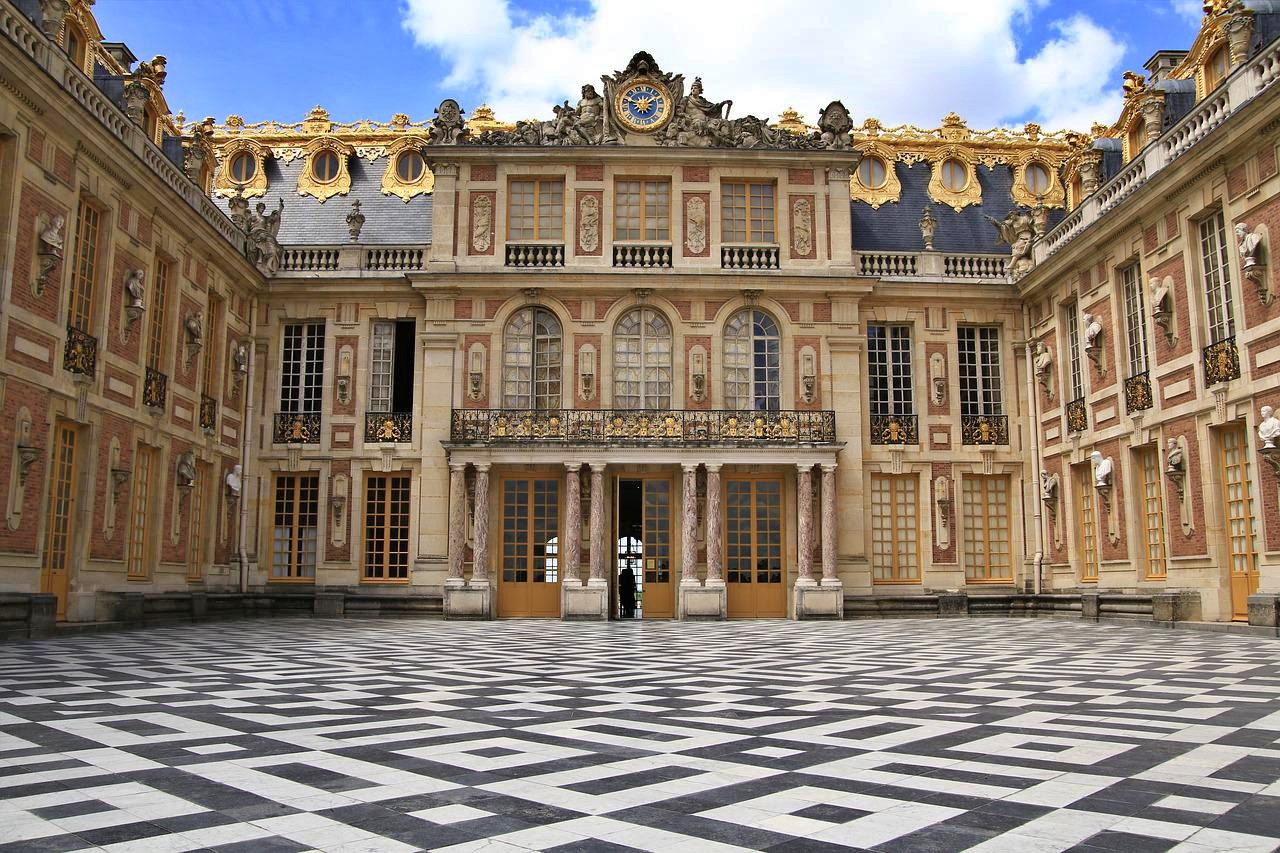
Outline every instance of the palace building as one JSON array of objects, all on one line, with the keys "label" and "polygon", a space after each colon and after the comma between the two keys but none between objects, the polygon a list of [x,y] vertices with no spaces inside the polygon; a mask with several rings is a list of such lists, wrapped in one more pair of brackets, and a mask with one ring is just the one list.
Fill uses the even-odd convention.
[{"label": "palace building", "polygon": [[735,114],[729,92],[704,93],[698,69],[672,69],[642,50],[616,70],[581,68],[581,96],[545,117],[512,123],[446,99],[430,118],[340,123],[319,106],[299,121],[185,120],[165,103],[166,58],[143,61],[99,32],[89,0],[0,0],[0,272],[0,474],[7,514],[0,532],[0,629],[253,613],[441,613],[450,618],[683,619],[1045,614],[1276,625],[1280,602],[1280,448],[1280,316],[1270,226],[1280,235],[1280,6],[1269,0],[1212,0],[1190,49],[1162,51],[1125,80],[1121,116],[1086,130],[974,129],[953,113],[931,129],[854,119],[836,91],[821,110],[766,119]]}]

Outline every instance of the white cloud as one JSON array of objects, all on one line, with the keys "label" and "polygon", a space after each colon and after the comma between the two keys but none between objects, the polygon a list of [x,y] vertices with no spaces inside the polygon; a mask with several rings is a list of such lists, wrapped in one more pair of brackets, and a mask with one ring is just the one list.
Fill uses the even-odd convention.
[{"label": "white cloud", "polygon": [[1189,23],[1198,27],[1202,22],[1204,17],[1203,4],[1203,0],[1172,0],[1172,6],[1177,14]]},{"label": "white cloud", "polygon": [[947,112],[955,109],[974,127],[986,127],[1027,116],[1049,128],[1069,126],[1087,130],[1093,120],[1110,123],[1119,112],[1118,65],[1125,49],[1112,33],[1082,15],[1054,22],[1054,37],[1031,56],[1020,50],[1018,34],[1045,6],[1045,0],[898,0],[892,3],[839,0],[808,0],[803,4],[781,0],[649,0],[642,5],[622,0],[594,0],[583,14],[541,15],[523,13],[503,0],[406,0],[404,24],[420,45],[440,54],[450,69],[443,86],[489,102],[501,118],[549,117],[552,103],[577,98],[580,85],[623,66],[636,50],[649,50],[665,70],[702,77],[709,98],[734,98],[733,115],[773,116],[792,105],[813,122],[819,107],[838,97],[858,117],[874,116],[889,124],[910,122],[934,127]]}]

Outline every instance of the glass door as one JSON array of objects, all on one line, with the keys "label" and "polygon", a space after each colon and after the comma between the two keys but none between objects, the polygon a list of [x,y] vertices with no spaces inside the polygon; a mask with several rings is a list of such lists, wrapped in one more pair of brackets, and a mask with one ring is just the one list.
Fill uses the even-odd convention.
[{"label": "glass door", "polygon": [[619,618],[675,618],[671,536],[671,480],[664,478],[626,478],[617,480],[616,507],[616,554],[615,569],[616,613]]},{"label": "glass door", "polygon": [[559,537],[560,480],[549,478],[511,478],[502,480],[502,537],[501,568],[498,595],[498,613],[500,617],[555,617],[560,615]]},{"label": "glass door", "polygon": [[778,479],[726,479],[725,484],[725,576],[727,587],[729,617],[784,617],[786,613],[785,572],[782,555],[782,481]]}]

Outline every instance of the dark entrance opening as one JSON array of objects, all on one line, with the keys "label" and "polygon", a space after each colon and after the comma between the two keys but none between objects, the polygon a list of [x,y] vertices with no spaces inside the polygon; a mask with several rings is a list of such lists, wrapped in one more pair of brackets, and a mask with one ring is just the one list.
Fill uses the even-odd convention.
[{"label": "dark entrance opening", "polygon": [[644,558],[643,531],[643,480],[620,480],[618,484],[616,586],[618,619],[643,618],[643,574]]}]

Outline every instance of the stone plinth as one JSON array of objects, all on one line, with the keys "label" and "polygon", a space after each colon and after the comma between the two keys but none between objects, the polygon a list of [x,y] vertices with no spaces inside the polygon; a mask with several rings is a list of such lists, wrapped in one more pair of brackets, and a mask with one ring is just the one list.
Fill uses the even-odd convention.
[{"label": "stone plinth", "polygon": [[590,583],[586,586],[562,585],[562,619],[566,621],[600,621],[608,619],[608,584]]},{"label": "stone plinth", "polygon": [[28,603],[28,629],[33,632],[53,630],[56,622],[57,596],[51,593],[34,593],[29,596]]},{"label": "stone plinth", "polygon": [[318,591],[315,595],[313,614],[317,617],[328,618],[343,617],[345,608],[345,594],[341,592]]},{"label": "stone plinth", "polygon": [[947,592],[937,594],[939,618],[949,618],[966,617],[968,613],[968,594],[961,592]]},{"label": "stone plinth", "polygon": [[843,618],[843,609],[844,595],[842,586],[824,583],[819,585],[797,583],[794,588],[795,604],[795,619],[800,620],[839,620]]},{"label": "stone plinth", "polygon": [[193,591],[191,594],[191,615],[193,619],[202,619],[206,617],[208,612],[208,597],[206,592],[200,591]]},{"label": "stone plinth", "polygon": [[1202,617],[1200,594],[1195,591],[1156,592],[1152,597],[1152,621],[1159,622],[1201,621]]},{"label": "stone plinth", "polygon": [[68,622],[92,622],[96,620],[97,606],[97,593],[92,591],[71,592],[68,597],[68,602],[65,616]]},{"label": "stone plinth", "polygon": [[482,585],[466,585],[446,584],[443,589],[443,610],[445,619],[484,620],[492,618],[492,595],[491,588],[487,582]]},{"label": "stone plinth", "polygon": [[681,584],[677,589],[677,618],[684,620],[724,620],[727,616],[727,589],[723,582],[703,585]]},{"label": "stone plinth", "polygon": [[1255,626],[1280,628],[1280,593],[1256,593],[1248,597],[1247,602],[1249,624]]},{"label": "stone plinth", "polygon": [[1097,621],[1100,611],[1099,594],[1096,592],[1085,592],[1081,594],[1081,614],[1082,618]]},{"label": "stone plinth", "polygon": [[95,609],[95,621],[104,622],[141,622],[144,614],[144,601],[142,592],[109,592],[101,591],[97,593]]}]

